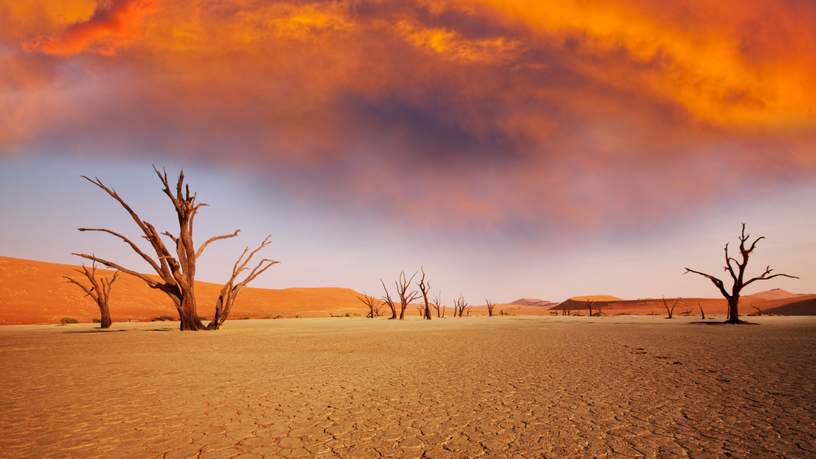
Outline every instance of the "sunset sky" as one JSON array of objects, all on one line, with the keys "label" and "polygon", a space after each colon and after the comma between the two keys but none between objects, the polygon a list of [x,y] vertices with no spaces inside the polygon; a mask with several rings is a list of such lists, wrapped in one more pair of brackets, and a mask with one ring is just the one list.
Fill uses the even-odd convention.
[{"label": "sunset sky", "polygon": [[472,302],[534,297],[556,300],[579,294],[609,294],[631,298],[663,295],[716,296],[706,280],[682,275],[684,265],[722,274],[722,244],[735,238],[744,220],[752,233],[767,235],[752,268],[759,271],[768,263],[803,279],[770,281],[758,287],[814,292],[816,281],[816,2],[805,0],[617,0],[351,0],[271,1],[249,0],[0,0],[0,255],[73,263],[70,251],[86,251],[148,269],[114,239],[75,231],[78,226],[106,226],[137,234],[123,211],[79,175],[100,176],[161,229],[172,229],[173,217],[151,169],[152,162],[174,173],[183,166],[200,198],[211,205],[198,216],[197,239],[242,228],[242,236],[213,248],[200,263],[200,279],[221,282],[241,248],[272,234],[271,256],[283,262],[255,283],[255,287],[344,286],[379,295],[379,280],[424,266],[446,298],[462,293]]}]

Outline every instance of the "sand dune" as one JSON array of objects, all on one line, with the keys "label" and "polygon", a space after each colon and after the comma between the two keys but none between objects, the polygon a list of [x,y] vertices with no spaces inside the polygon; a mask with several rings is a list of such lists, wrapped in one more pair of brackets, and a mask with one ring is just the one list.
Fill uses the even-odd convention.
[{"label": "sand dune", "polygon": [[[56,323],[64,316],[87,322],[98,317],[98,310],[92,301],[84,297],[80,290],[64,281],[62,275],[74,275],[76,266],[4,257],[0,257],[0,324]],[[325,317],[331,314],[365,314],[356,298],[357,292],[344,288],[302,288],[270,289],[248,288],[241,292],[232,317],[236,319],[245,317],[262,318],[278,316],[291,317]],[[140,280],[123,274],[114,286],[111,301],[111,310],[114,322],[133,320],[148,320],[162,315],[175,317],[176,313],[169,300],[163,293],[149,288]],[[197,288],[200,315],[207,317],[211,313],[221,285],[199,282]]]},{"label": "sand dune", "polygon": [[[774,289],[743,296],[740,303],[741,313],[746,315],[760,311],[764,313],[784,315],[793,315],[795,310],[796,315],[816,315],[816,308],[805,300],[816,298],[816,295],[798,294],[791,293],[778,289]],[[599,311],[607,315],[628,314],[662,315],[666,314],[663,299],[615,300],[587,300],[591,297],[574,297],[553,307],[553,311],[569,311],[580,314],[587,314],[590,301],[592,305],[594,313]],[[667,298],[666,301],[670,306],[676,302],[674,314],[678,316],[688,315],[693,316],[699,315],[699,308],[701,305],[707,316],[715,316],[724,317],[727,313],[727,304],[725,300],[720,298]],[[784,305],[799,303],[797,308],[783,308]]]},{"label": "sand dune", "polygon": [[531,298],[521,298],[508,304],[508,305],[519,306],[526,306],[545,307],[549,308],[557,304],[557,303],[551,301],[539,299]]}]

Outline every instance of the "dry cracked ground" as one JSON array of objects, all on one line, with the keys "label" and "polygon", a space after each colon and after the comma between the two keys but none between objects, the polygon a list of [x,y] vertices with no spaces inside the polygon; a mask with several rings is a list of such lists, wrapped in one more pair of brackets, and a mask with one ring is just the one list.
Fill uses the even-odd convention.
[{"label": "dry cracked ground", "polygon": [[90,325],[0,327],[0,455],[4,457],[161,457],[165,458],[300,457],[595,457],[613,456],[772,457],[816,457],[816,319],[762,318],[759,326],[712,326],[655,318],[544,318],[502,317],[399,322],[356,318],[232,321],[219,332],[179,333],[166,324],[114,324],[113,331],[95,332]]}]

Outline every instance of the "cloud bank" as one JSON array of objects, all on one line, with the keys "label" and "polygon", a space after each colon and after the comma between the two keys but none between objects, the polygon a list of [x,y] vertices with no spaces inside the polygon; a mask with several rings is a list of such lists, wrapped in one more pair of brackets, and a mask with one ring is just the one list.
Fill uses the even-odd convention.
[{"label": "cloud bank", "polygon": [[149,0],[37,2],[23,0],[0,8],[0,100],[7,109],[0,113],[0,154],[21,155],[43,152],[199,160],[265,171],[268,178],[314,200],[430,226],[466,225],[534,232],[658,221],[675,212],[688,212],[740,194],[812,179],[816,171],[816,22],[816,5],[806,0],[692,1],[623,1],[427,0],[265,1],[245,0]]}]

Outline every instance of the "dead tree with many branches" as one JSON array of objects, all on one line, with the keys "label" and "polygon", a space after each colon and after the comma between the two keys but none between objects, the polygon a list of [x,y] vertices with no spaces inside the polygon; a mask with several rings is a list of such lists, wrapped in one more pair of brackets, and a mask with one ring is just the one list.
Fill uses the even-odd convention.
[{"label": "dead tree with many branches", "polygon": [[421,277],[417,285],[420,290],[423,299],[424,305],[423,310],[422,308],[423,314],[422,315],[424,320],[431,320],[430,304],[429,299],[430,288],[430,284],[426,277],[426,274],[421,267]]},{"label": "dead tree with many branches", "polygon": [[381,311],[382,303],[376,298],[372,296],[365,294],[356,297],[361,302],[367,307],[369,311],[366,316],[368,318],[373,318],[381,316]]},{"label": "dead tree with many branches", "polygon": [[412,283],[417,274],[417,271],[409,278],[406,276],[404,270],[395,282],[396,290],[400,300],[400,307],[399,320],[404,320],[405,311],[412,301],[416,300],[420,295],[415,291],[410,289]]},{"label": "dead tree with many branches", "polygon": [[728,242],[724,247],[724,270],[731,276],[732,284],[730,293],[726,288],[724,281],[712,275],[685,267],[685,273],[694,273],[709,279],[718,289],[727,301],[728,305],[728,315],[726,323],[733,324],[740,323],[739,316],[739,301],[743,289],[755,282],[768,280],[779,277],[800,279],[796,276],[780,273],[773,273],[773,269],[769,264],[760,275],[746,280],[745,273],[749,259],[760,241],[766,237],[760,236],[750,241],[751,235],[746,233],[746,226],[743,222],[739,239],[740,261],[730,255]]},{"label": "dead tree with many branches", "polygon": [[96,261],[93,261],[90,269],[83,263],[80,269],[75,270],[84,276],[88,281],[90,285],[86,285],[75,279],[69,276],[63,276],[68,282],[77,286],[96,302],[100,312],[100,328],[105,329],[109,328],[112,323],[109,307],[109,301],[113,283],[118,279],[118,271],[114,272],[113,276],[109,278],[98,278],[96,274]]},{"label": "dead tree with many branches", "polygon": [[[117,192],[97,178],[82,177],[102,190],[118,203],[128,214],[141,232],[143,237],[150,245],[155,257],[148,254],[138,245],[122,234],[106,228],[79,228],[79,231],[105,232],[123,241],[153,269],[159,278],[152,277],[127,268],[113,261],[82,253],[75,253],[75,255],[97,262],[140,279],[150,287],[161,291],[169,296],[178,313],[181,330],[199,330],[217,328],[225,319],[226,303],[222,303],[222,310],[218,319],[212,327],[204,325],[198,315],[195,288],[196,263],[210,243],[238,236],[240,230],[227,234],[212,237],[196,248],[193,237],[194,220],[199,210],[208,204],[197,202],[197,193],[191,193],[189,184],[185,184],[185,177],[182,170],[174,186],[170,185],[166,171],[160,171],[154,166],[153,168],[161,183],[163,192],[170,201],[175,211],[179,227],[178,234],[175,235],[168,231],[160,232],[149,222],[141,218]],[[234,284],[234,277],[230,287],[230,280],[225,285],[226,293],[237,293],[235,287],[240,284],[239,289],[247,283]],[[172,244],[172,252],[161,237],[166,237]],[[222,301],[226,302],[230,299],[225,297]]]}]

